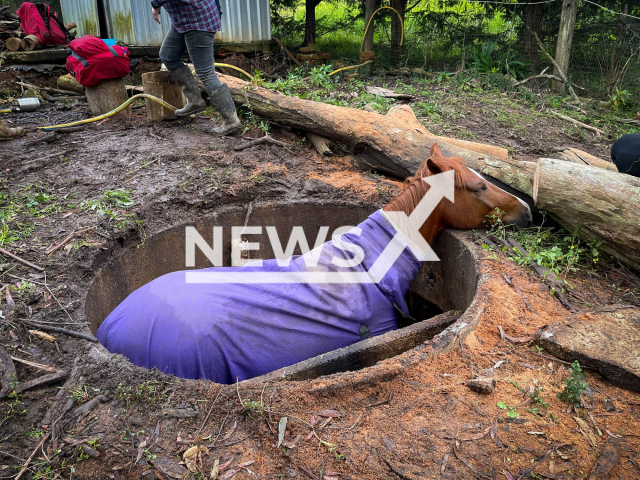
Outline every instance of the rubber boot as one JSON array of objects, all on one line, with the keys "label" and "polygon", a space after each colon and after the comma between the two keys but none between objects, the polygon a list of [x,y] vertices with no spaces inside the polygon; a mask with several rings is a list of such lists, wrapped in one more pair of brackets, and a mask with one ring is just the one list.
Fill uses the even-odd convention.
[{"label": "rubber boot", "polygon": [[237,115],[236,108],[227,85],[223,83],[221,86],[214,90],[208,92],[212,106],[219,112],[224,121],[222,127],[213,127],[211,132],[222,135],[230,135],[239,133],[242,128],[242,125]]},{"label": "rubber boot", "polygon": [[180,67],[172,72],[173,77],[179,85],[187,98],[187,104],[184,108],[174,111],[175,115],[180,118],[185,117],[204,111],[206,108],[206,104],[203,99],[197,82],[189,68],[185,65]]}]

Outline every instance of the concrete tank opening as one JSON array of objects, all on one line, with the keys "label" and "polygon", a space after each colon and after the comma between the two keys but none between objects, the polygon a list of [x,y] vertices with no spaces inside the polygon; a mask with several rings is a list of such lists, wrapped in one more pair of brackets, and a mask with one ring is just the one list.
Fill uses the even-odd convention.
[{"label": "concrete tank opening", "polygon": [[[476,294],[478,276],[475,259],[464,236],[457,232],[442,231],[432,246],[441,262],[426,262],[412,283],[407,300],[412,318],[398,317],[399,329],[304,361],[247,381],[288,380],[304,380],[371,367],[382,360],[397,356],[422,344],[458,321],[463,313],[471,304]],[[105,319],[130,293],[154,279],[168,273],[185,269],[185,226],[194,226],[210,244],[214,225],[223,227],[223,260],[225,266],[231,266],[231,227],[244,225],[247,212],[245,208],[232,207],[203,217],[188,224],[175,226],[148,238],[143,246],[131,248],[111,261],[97,273],[88,291],[85,302],[85,314],[94,334]],[[346,225],[355,226],[366,218],[374,209],[358,206],[306,204],[275,205],[253,206],[248,225],[276,227],[283,245],[287,242],[289,234],[294,226],[302,226],[311,246],[321,226],[329,226],[329,232]],[[275,258],[266,234],[251,236],[251,242],[260,242],[260,250],[251,252],[252,258],[263,259]],[[196,248],[196,268],[211,267],[211,262]],[[301,253],[296,246],[296,255]]]}]

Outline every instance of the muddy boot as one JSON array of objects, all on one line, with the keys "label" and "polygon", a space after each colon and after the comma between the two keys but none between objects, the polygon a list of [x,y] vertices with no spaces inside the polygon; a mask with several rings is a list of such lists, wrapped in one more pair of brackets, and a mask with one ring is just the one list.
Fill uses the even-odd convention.
[{"label": "muddy boot", "polygon": [[175,115],[180,118],[185,117],[204,111],[206,108],[206,104],[203,99],[197,82],[188,66],[183,66],[171,72],[173,77],[180,86],[188,100],[187,105],[183,108],[175,111]]},{"label": "muddy boot", "polygon": [[24,128],[20,127],[14,128],[10,128],[0,119],[0,142],[10,140],[16,137],[22,136],[25,133]]},{"label": "muddy boot", "polygon": [[224,121],[223,125],[220,127],[213,127],[211,132],[222,135],[232,135],[240,132],[242,128],[242,125],[237,115],[236,108],[227,85],[224,84],[214,90],[208,92],[212,105],[220,114]]}]

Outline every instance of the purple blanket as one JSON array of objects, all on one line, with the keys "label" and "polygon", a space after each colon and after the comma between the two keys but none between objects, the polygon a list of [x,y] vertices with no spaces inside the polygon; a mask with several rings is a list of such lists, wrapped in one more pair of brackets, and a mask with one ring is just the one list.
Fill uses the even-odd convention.
[{"label": "purple blanket", "polygon": [[[97,338],[109,351],[124,355],[137,365],[192,379],[205,379],[227,384],[255,377],[357,342],[368,335],[376,336],[398,328],[393,303],[405,313],[409,313],[404,297],[421,264],[409,248],[405,248],[379,283],[359,284],[355,283],[231,284],[186,283],[186,271],[170,273],[154,280],[130,294],[105,320],[97,332]],[[262,267],[216,267],[196,272],[250,271],[271,272],[367,271],[397,233],[378,210],[359,225],[360,235],[354,230],[342,235],[342,239],[363,249],[365,256],[359,267],[343,268],[331,263],[333,257],[351,259],[354,255],[330,241],[317,248],[322,249],[317,267],[307,267],[302,256],[294,256],[288,266],[278,266],[276,260],[265,260]]]}]

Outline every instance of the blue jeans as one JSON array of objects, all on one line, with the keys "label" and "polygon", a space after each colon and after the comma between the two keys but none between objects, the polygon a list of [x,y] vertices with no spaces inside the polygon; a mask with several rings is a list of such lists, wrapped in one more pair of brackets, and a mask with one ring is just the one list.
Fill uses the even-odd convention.
[{"label": "blue jeans", "polygon": [[216,89],[222,85],[214,69],[214,33],[194,30],[184,33],[180,33],[172,29],[167,35],[160,50],[160,58],[170,72],[175,70],[184,65],[181,58],[186,49],[187,50],[195,69],[199,79],[203,82],[205,88],[208,92]]}]

